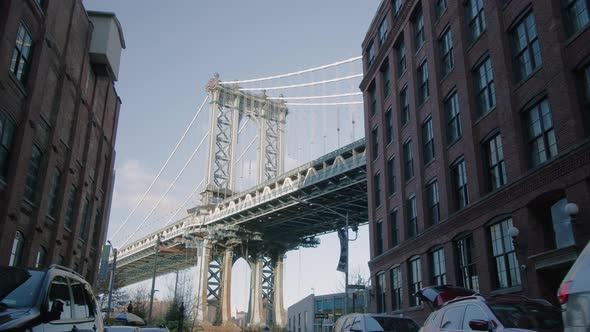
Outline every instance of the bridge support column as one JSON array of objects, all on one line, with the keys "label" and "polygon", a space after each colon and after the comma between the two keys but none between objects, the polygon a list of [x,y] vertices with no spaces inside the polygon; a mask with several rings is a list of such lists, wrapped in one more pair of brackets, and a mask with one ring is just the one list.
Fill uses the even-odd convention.
[{"label": "bridge support column", "polygon": [[285,326],[284,308],[283,295],[283,281],[284,275],[283,271],[284,259],[284,254],[280,253],[276,258],[275,262],[274,273],[274,292],[273,307],[274,325],[281,327]]},{"label": "bridge support column", "polygon": [[197,320],[205,325],[210,324],[208,314],[208,288],[209,270],[209,266],[211,261],[212,249],[212,245],[210,239],[204,239],[202,250],[202,255],[199,267],[199,272],[200,276],[199,280],[198,299]]},{"label": "bridge support column", "polygon": [[263,264],[263,257],[256,257],[254,261],[250,263],[251,269],[251,278],[250,307],[250,319],[249,324],[254,327],[259,326],[264,324],[263,313],[263,303],[262,286]]},{"label": "bridge support column", "polygon": [[232,325],[231,314],[231,278],[233,262],[233,252],[232,248],[226,248],[224,253],[222,265],[222,279],[220,304],[221,324],[225,326],[228,325]]}]

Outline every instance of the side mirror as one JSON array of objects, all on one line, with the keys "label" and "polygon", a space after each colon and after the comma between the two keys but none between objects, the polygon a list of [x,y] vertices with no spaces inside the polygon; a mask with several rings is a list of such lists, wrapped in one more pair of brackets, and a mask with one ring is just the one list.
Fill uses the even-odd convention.
[{"label": "side mirror", "polygon": [[45,314],[45,321],[48,322],[60,319],[64,309],[65,302],[61,300],[57,299],[53,302],[51,309]]},{"label": "side mirror", "polygon": [[472,330],[479,331],[492,331],[492,327],[489,321],[476,319],[474,320],[469,321],[469,326]]}]

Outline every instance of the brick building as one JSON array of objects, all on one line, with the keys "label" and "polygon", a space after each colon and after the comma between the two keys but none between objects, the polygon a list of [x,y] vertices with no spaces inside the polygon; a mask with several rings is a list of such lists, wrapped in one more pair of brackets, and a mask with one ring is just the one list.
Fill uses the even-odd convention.
[{"label": "brick building", "polygon": [[[513,293],[555,301],[558,285],[580,249],[590,238],[590,9],[588,0],[486,0],[383,0],[363,43],[364,78],[360,86],[365,98],[365,128],[368,150],[367,159],[371,253],[370,268],[373,283],[376,287],[375,311],[391,313],[403,312],[422,322],[431,311],[410,295],[421,287],[438,284],[453,284],[475,289],[482,293]],[[519,231],[513,242],[508,230]]]},{"label": "brick building", "polygon": [[113,13],[86,12],[81,0],[7,0],[0,2],[0,259],[0,265],[43,267],[56,263],[73,268],[91,282],[95,280],[101,248],[105,234],[112,190],[115,137],[121,102],[113,86],[117,76],[121,50],[124,46],[122,30]]}]

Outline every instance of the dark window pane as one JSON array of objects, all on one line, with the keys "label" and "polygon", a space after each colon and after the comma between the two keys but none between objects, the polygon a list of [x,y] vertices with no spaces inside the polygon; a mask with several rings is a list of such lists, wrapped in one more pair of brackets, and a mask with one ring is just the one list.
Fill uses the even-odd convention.
[{"label": "dark window pane", "polygon": [[0,180],[5,181],[7,176],[10,154],[11,146],[15,128],[14,122],[10,119],[6,113],[0,111]]},{"label": "dark window pane", "polygon": [[428,68],[427,63],[425,60],[420,66],[417,71],[418,83],[418,104],[420,104],[424,103],[429,96],[428,75]]},{"label": "dark window pane", "polygon": [[486,24],[483,5],[483,0],[467,0],[466,3],[468,23],[468,27],[470,35],[470,40],[473,44],[479,37],[486,29]]},{"label": "dark window pane", "polygon": [[398,245],[400,240],[399,237],[399,227],[398,222],[397,209],[393,209],[390,214],[391,229],[392,235],[391,233],[392,239],[392,247],[394,247]]},{"label": "dark window pane", "polygon": [[440,219],[439,199],[438,182],[434,181],[427,186],[427,193],[428,215],[429,221],[431,225],[438,223]]},{"label": "dark window pane", "polygon": [[446,270],[446,266],[445,262],[444,249],[441,248],[431,252],[431,261],[432,281],[433,285],[447,285]]},{"label": "dark window pane", "polygon": [[17,80],[24,84],[26,83],[28,73],[32,57],[31,53],[32,47],[32,37],[23,25],[21,24],[18,30],[14,49],[12,55],[10,63],[10,69],[11,73],[15,76]]},{"label": "dark window pane", "polygon": [[414,258],[410,259],[408,266],[409,289],[410,301],[409,300],[410,307],[414,307],[420,305],[421,301],[414,295],[416,292],[422,288],[421,265],[421,260],[419,256]]},{"label": "dark window pane", "polygon": [[564,17],[569,38],[575,34],[583,29],[590,23],[590,19],[588,7],[588,0],[563,0],[564,7],[565,13]]},{"label": "dark window pane", "polygon": [[457,93],[453,93],[445,102],[445,108],[447,127],[447,143],[452,143],[456,141],[462,135],[462,131],[459,114],[459,102],[458,98]]},{"label": "dark window pane", "polygon": [[520,273],[515,251],[513,246],[512,239],[508,234],[508,230],[512,225],[512,219],[509,218],[490,227],[490,233],[492,248],[492,254],[495,262],[496,274],[496,288],[504,288],[517,286],[521,284]]},{"label": "dark window pane", "polygon": [[402,298],[403,300],[402,293],[403,292],[402,285],[402,280],[401,267],[398,266],[391,269],[390,274],[392,294],[391,293],[392,299],[392,310],[394,311],[402,309]]},{"label": "dark window pane", "polygon": [[404,87],[400,93],[399,99],[400,105],[401,120],[402,126],[406,125],[409,121],[410,116],[409,105],[409,100],[407,91],[407,87]]},{"label": "dark window pane", "polygon": [[450,27],[443,35],[439,40],[439,45],[441,60],[441,73],[443,77],[444,77],[450,73],[454,66],[454,59],[453,52],[452,37]]},{"label": "dark window pane", "polygon": [[526,117],[529,154],[530,166],[534,167],[556,156],[558,152],[553,126],[551,109],[546,98],[538,104],[532,107],[527,113],[527,119]]},{"label": "dark window pane", "polygon": [[403,147],[404,161],[404,177],[405,181],[407,181],[414,177],[413,160],[413,155],[411,143],[411,140],[404,143]]},{"label": "dark window pane", "polygon": [[9,262],[8,266],[20,266],[21,264],[22,258],[22,254],[25,240],[23,235],[20,231],[16,231],[15,236],[13,240]]},{"label": "dark window pane", "polygon": [[488,183],[488,189],[489,191],[497,189],[503,186],[507,183],[507,178],[503,150],[502,138],[500,134],[497,134],[486,142],[484,147],[485,157],[484,161],[487,168],[488,173],[486,178]]},{"label": "dark window pane", "polygon": [[430,117],[422,126],[422,132],[423,154],[424,164],[427,164],[433,160],[435,155],[434,146],[434,140],[432,120]]},{"label": "dark window pane", "polygon": [[514,61],[516,80],[519,81],[526,79],[534,71],[540,67],[542,63],[539,42],[537,37],[536,26],[534,20],[534,16],[531,11],[528,15],[523,18],[511,32],[511,36],[512,40]]},{"label": "dark window pane", "polygon": [[474,75],[475,82],[478,101],[478,109],[479,115],[485,114],[491,111],[495,107],[496,103],[495,88],[493,78],[491,63],[489,58],[476,68]]},{"label": "dark window pane", "polygon": [[468,236],[455,242],[457,257],[460,281],[460,286],[479,292],[479,281],[476,263],[474,253],[474,246],[472,237]]},{"label": "dark window pane", "polygon": [[24,194],[25,198],[32,203],[36,203],[35,202],[37,191],[38,178],[42,159],[42,153],[40,149],[35,145],[33,145],[30,162],[28,167],[25,185],[25,190]]},{"label": "dark window pane", "polygon": [[407,228],[408,230],[408,238],[411,238],[418,234],[417,221],[417,210],[416,199],[415,195],[411,195],[406,201]]}]

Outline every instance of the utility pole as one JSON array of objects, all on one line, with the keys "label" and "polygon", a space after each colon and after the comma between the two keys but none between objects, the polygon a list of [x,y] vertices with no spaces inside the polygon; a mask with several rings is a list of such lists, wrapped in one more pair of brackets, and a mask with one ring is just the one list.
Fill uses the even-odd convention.
[{"label": "utility pole", "polygon": [[155,283],[157,268],[157,262],[159,253],[160,241],[160,237],[158,234],[157,238],[155,252],[154,264],[153,269],[152,281],[152,285],[150,297],[150,302],[148,318],[148,325],[151,324],[152,318],[152,314],[153,304],[155,289]]},{"label": "utility pole", "polygon": [[345,277],[345,287],[344,308],[343,312],[345,316],[348,312],[348,290],[349,268],[349,256],[348,258],[349,252],[349,237],[348,233],[349,225],[349,213],[347,209],[345,221],[346,221],[345,231],[346,251]]},{"label": "utility pole", "polygon": [[[117,249],[113,247],[113,265],[111,270],[111,274],[109,282],[109,293],[108,297],[107,314],[105,320],[105,325],[108,325],[111,314],[112,293],[115,275],[116,266],[117,258]],[[108,244],[111,245],[110,241],[107,241]]]}]

